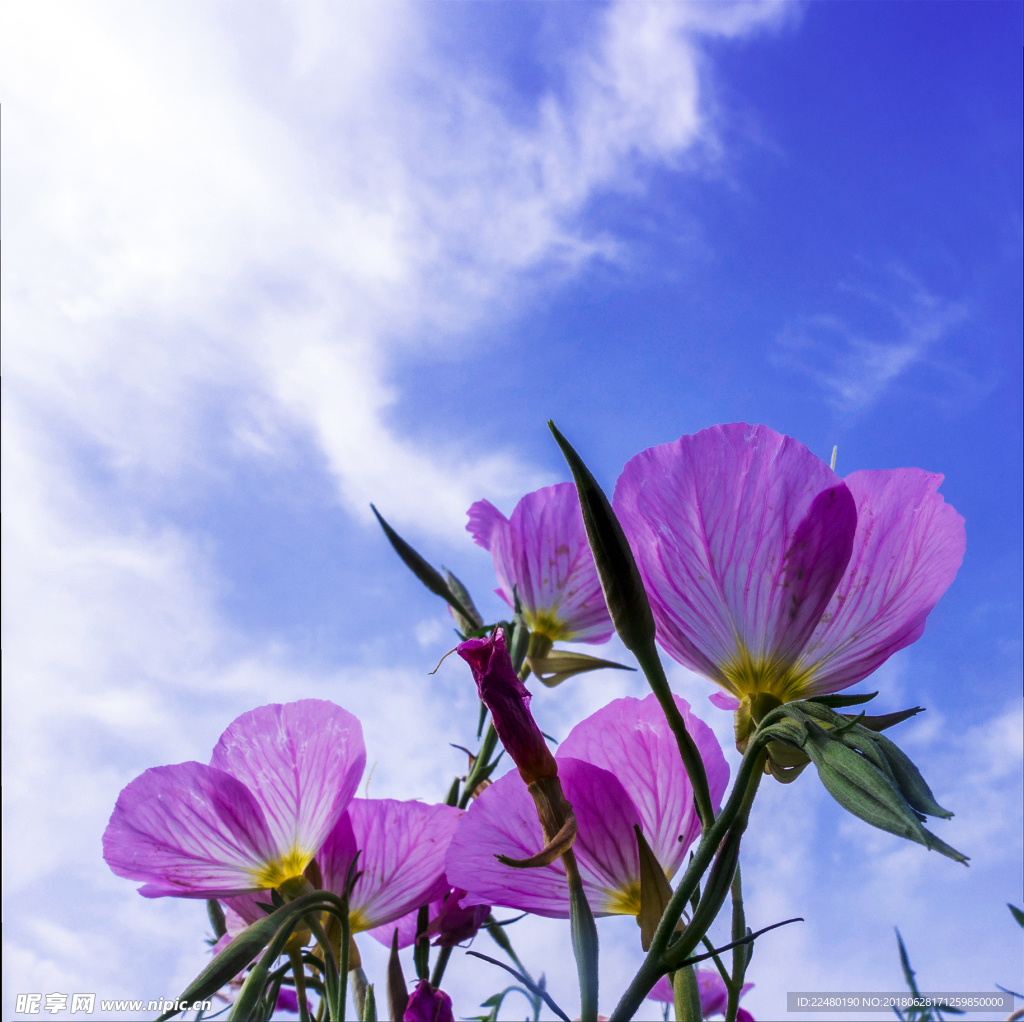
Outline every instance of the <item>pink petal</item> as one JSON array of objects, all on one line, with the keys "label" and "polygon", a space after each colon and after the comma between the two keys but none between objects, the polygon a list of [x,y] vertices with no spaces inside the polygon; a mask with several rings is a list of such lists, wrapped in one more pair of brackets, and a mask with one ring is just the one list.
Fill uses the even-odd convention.
[{"label": "pink petal", "polygon": [[[346,815],[350,821],[355,845],[361,852],[356,870],[363,873],[356,882],[350,901],[350,914],[354,932],[382,926],[442,897],[449,890],[444,872],[445,854],[463,811],[444,805],[430,805],[413,801],[354,799]],[[326,842],[318,859],[326,888],[341,894],[349,864],[343,849],[348,841]]]},{"label": "pink petal", "polygon": [[814,672],[810,690],[819,693],[836,692],[863,679],[895,652],[917,640],[924,631],[926,617],[953,580],[962,560],[966,542],[963,518],[936,491],[944,477],[917,469],[854,472],[845,480],[857,504],[858,522],[853,553],[844,575],[807,647],[799,667]]},{"label": "pink petal", "polygon": [[511,771],[486,789],[473,803],[461,820],[450,845],[446,861],[447,878],[451,886],[470,892],[460,903],[465,908],[480,904],[503,905],[554,918],[568,918],[568,893],[564,870],[559,861],[546,867],[523,870],[502,865],[494,856],[499,853],[514,858],[527,858],[537,853],[545,843],[536,808],[518,771]]},{"label": "pink petal", "polygon": [[487,550],[491,549],[493,532],[496,527],[507,526],[509,520],[492,504],[486,500],[480,500],[472,505],[467,512],[468,522],[466,529],[470,533],[477,544]]},{"label": "pink petal", "polygon": [[[543,848],[544,841],[535,806],[521,778],[513,771],[488,788],[476,801],[461,822],[449,850],[447,869],[449,882],[470,892],[460,905],[499,904],[555,918],[569,917],[568,888],[560,861],[545,867],[524,870],[504,865],[493,856],[501,854],[514,858],[528,858]],[[640,877],[634,826],[641,820],[624,788],[610,772],[581,761],[559,755],[559,775],[566,796],[576,813],[579,830],[574,848],[588,900],[595,915],[605,915],[623,911],[622,893],[631,894]]]},{"label": "pink petal", "polygon": [[[401,949],[413,945],[417,932],[419,906],[400,918],[370,929],[368,934],[384,946],[390,948],[396,927],[398,931],[398,948]],[[435,899],[430,904],[428,910],[428,924],[436,919],[444,904],[443,899]]]},{"label": "pink petal", "polygon": [[662,976],[647,995],[649,999],[670,1003],[674,1003],[674,992],[668,976]]},{"label": "pink petal", "polygon": [[723,691],[718,690],[707,697],[711,703],[717,707],[724,710],[731,711],[738,709],[741,704],[739,699]]},{"label": "pink petal", "polygon": [[757,685],[750,673],[768,672],[771,678],[781,678],[801,652],[839,582],[849,558],[856,526],[855,504],[847,488],[826,465],[798,442],[764,427],[740,423],[716,427],[643,452],[628,462],[615,488],[614,506],[634,551],[650,597],[661,643],[675,659],[740,695]]},{"label": "pink petal", "polygon": [[346,808],[361,778],[366,761],[361,726],[356,717],[329,701],[309,699],[292,703],[263,706],[241,715],[226,729],[214,751],[210,764],[238,778],[254,793],[265,810],[270,830],[281,852],[296,847],[313,855]]},{"label": "pink petal", "polygon": [[[615,700],[575,726],[559,748],[557,756],[561,776],[563,759],[571,756],[607,770],[619,780],[638,811],[644,835],[668,876],[674,875],[701,828],[693,808],[692,789],[682,763],[677,743],[656,697],[652,694],[642,700],[630,697]],[[729,767],[711,728],[693,714],[688,703],[677,695],[674,699],[700,752],[706,768],[713,805],[717,812],[729,778]]]},{"label": "pink petal", "polygon": [[206,898],[245,893],[256,888],[255,874],[266,861],[276,858],[278,851],[259,803],[241,782],[219,769],[193,762],[149,769],[122,790],[103,838],[104,857],[114,872],[129,879],[149,881],[139,892],[148,897],[175,896]]},{"label": "pink petal", "polygon": [[[490,505],[480,501],[470,509],[470,530],[479,543],[491,551],[502,597],[513,607],[515,588],[532,629],[537,627],[551,638],[590,642],[605,642],[613,630],[584,528],[575,484],[562,483],[527,494],[519,501],[508,522]],[[480,542],[486,531],[487,543]]]}]

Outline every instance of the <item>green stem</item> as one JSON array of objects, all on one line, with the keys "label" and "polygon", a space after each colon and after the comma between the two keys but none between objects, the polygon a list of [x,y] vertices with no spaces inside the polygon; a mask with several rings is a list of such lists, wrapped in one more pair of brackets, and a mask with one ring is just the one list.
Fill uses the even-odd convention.
[{"label": "green stem", "polygon": [[441,950],[430,979],[431,986],[435,989],[439,988],[447,965],[453,950],[451,947],[446,947]]},{"label": "green stem", "polygon": [[598,937],[593,916],[586,898],[580,874],[573,850],[571,848],[561,856],[566,873],[570,895],[570,920],[573,949],[576,959],[580,989],[582,1022],[597,1022],[598,998]]},{"label": "green stem", "polygon": [[704,764],[696,745],[676,704],[655,646],[652,642],[633,651],[658,701],[675,736],[682,760],[693,790],[695,807],[704,833],[711,827],[715,819]]},{"label": "green stem", "polygon": [[[735,1022],[740,994],[743,984],[748,958],[753,949],[748,945],[738,945],[732,951],[733,965],[731,979],[726,979],[728,998],[726,1014],[726,1022]],[[732,884],[732,941],[741,940],[746,934],[746,925],[742,894],[741,872],[739,864],[737,864]]]},{"label": "green stem", "polygon": [[496,746],[498,738],[493,723],[489,725],[479,752],[468,775],[462,795],[459,800],[458,808],[462,809],[466,808],[489,763],[490,757]]},{"label": "green stem", "polygon": [[306,991],[305,974],[301,951],[296,949],[289,952],[289,957],[291,962],[300,1019],[300,1022],[310,1022]]},{"label": "green stem", "polygon": [[[655,983],[669,970],[663,959],[673,932],[691,895],[710,864],[722,841],[742,810],[753,778],[759,782],[764,763],[763,747],[767,740],[754,734],[740,766],[733,789],[725,806],[710,828],[704,831],[701,841],[666,908],[652,941],[648,955],[611,1016],[611,1022],[624,1022],[632,1018]],[[703,934],[694,937],[692,948]]]}]

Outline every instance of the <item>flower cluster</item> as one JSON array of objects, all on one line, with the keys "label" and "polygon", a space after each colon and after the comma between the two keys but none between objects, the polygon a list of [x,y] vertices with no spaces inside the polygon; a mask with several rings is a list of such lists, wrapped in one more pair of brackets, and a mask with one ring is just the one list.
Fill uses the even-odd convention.
[{"label": "flower cluster", "polygon": [[[452,999],[439,987],[449,955],[486,927],[511,958],[520,993],[556,1008],[542,980],[534,982],[490,913],[493,905],[570,921],[584,1019],[597,1017],[597,944],[593,916],[635,915],[647,957],[613,1017],[629,1018],[645,996],[669,1002],[686,987],[690,1012],[751,1020],[738,1003],[749,958],[737,867],[740,845],[762,774],[789,781],[812,760],[835,798],[865,821],[964,859],[920,826],[925,814],[946,815],[911,762],[878,731],[907,715],[849,720],[832,709],[865,698],[812,700],[854,685],[923,633],[926,617],[955,575],[965,546],[963,521],[937,492],[941,477],[915,469],[860,471],[841,479],[802,445],[763,426],[721,425],[643,452],[627,463],[609,503],[591,481],[553,486],[524,496],[508,519],[486,500],[470,507],[468,531],[492,556],[502,598],[515,613],[513,625],[483,627],[460,613],[474,604],[454,575],[446,581],[382,521],[390,540],[421,580],[450,603],[468,637],[458,646],[491,724],[468,777],[455,779],[445,804],[354,798],[367,759],[360,722],[339,705],[315,699],[258,707],[229,724],[207,764],[193,762],[150,769],[123,788],[104,836],[104,857],[116,874],[142,883],[141,895],[208,899],[218,930],[214,962],[188,991],[202,997],[232,982],[239,1017],[268,1017],[275,1008],[310,1018],[309,989],[322,994],[318,1018],[338,1018],[344,1007],[347,961],[359,1017],[376,1018],[374,986],[367,985],[354,935],[365,932],[392,950],[385,987],[391,1018],[453,1020]],[[654,694],[614,699],[571,729],[554,753],[530,710],[529,674],[552,685],[574,674],[616,664],[552,648],[554,641],[606,642],[625,583],[654,660],[637,654]],[[719,686],[711,701],[736,713],[737,746],[746,754],[727,798],[730,770],[712,729],[669,689],[653,646],[654,636],[671,657]],[[692,969],[694,957],[730,891],[733,899],[733,973]],[[418,979],[410,994],[397,951],[413,946]],[[518,769],[490,781],[498,741]],[[489,1001],[494,1019],[507,990]],[[440,950],[429,976],[430,947]]]}]

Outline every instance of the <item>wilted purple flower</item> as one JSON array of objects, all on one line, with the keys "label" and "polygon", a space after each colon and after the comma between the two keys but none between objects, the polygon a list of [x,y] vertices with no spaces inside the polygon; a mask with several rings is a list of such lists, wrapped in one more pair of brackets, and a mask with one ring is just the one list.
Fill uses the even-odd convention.
[{"label": "wilted purple flower", "polygon": [[[728,991],[723,980],[717,970],[703,970],[697,969],[695,973],[700,996],[702,1016],[707,1019],[715,1015],[725,1015],[728,1002]],[[674,999],[673,990],[668,977],[662,977],[647,996],[655,1000],[672,1003]],[[737,1022],[754,1022],[753,1016],[743,1008],[738,1008],[736,1018]],[[753,987],[754,983],[745,983],[741,989],[740,998]]]},{"label": "wilted purple flower", "polygon": [[[595,915],[640,913],[640,864],[634,825],[638,825],[668,878],[676,872],[701,828],[693,806],[692,790],[678,753],[677,742],[654,695],[642,699],[617,699],[577,725],[559,747],[556,758],[563,789],[578,819],[578,833],[573,847],[589,903]],[[547,866],[522,870],[505,865],[494,858],[497,853],[525,859],[534,853],[544,840],[534,804],[521,778],[511,771],[483,792],[461,820],[447,855],[448,881],[470,892],[460,904],[499,904],[549,917],[567,918],[571,911],[564,867],[559,859]],[[691,713],[688,703],[676,696],[676,702],[705,762],[713,805],[717,811],[730,770],[711,729]]]},{"label": "wilted purple flower", "polygon": [[491,552],[500,587],[497,592],[512,609],[516,590],[530,630],[554,640],[600,643],[606,641],[613,631],[584,527],[575,484],[560,483],[523,496],[509,519],[484,499],[469,508],[467,529],[478,544]]},{"label": "wilted purple flower", "polygon": [[523,780],[528,784],[541,778],[556,775],[558,771],[556,763],[529,709],[531,695],[516,673],[509,656],[503,631],[499,627],[491,637],[467,640],[457,647],[457,652],[471,667],[480,698],[490,710],[496,731],[504,747],[518,767]]},{"label": "wilted purple flower", "polygon": [[[414,801],[374,800],[354,799],[325,842],[317,858],[322,874],[324,888],[338,894],[343,893],[350,865],[357,849],[361,853],[355,870],[362,874],[356,882],[350,898],[350,925],[353,933],[384,926],[442,897],[450,887],[445,877],[445,856],[462,811],[446,805],[430,805]],[[394,925],[390,925],[386,942],[390,946]]]},{"label": "wilted purple flower", "polygon": [[434,989],[428,980],[421,980],[410,997],[403,1018],[403,1022],[454,1022],[454,1018],[451,998],[440,989]]},{"label": "wilted purple flower", "polygon": [[361,727],[355,716],[327,701],[310,699],[288,704],[271,704],[243,714],[226,729],[214,751],[210,766],[194,762],[149,769],[122,790],[103,838],[105,860],[116,874],[147,883],[139,890],[144,896],[221,897],[281,886],[284,881],[301,876],[351,800],[366,763]]},{"label": "wilted purple flower", "polygon": [[963,520],[936,491],[943,477],[915,469],[855,472],[843,480],[799,442],[763,427],[739,423],[714,427],[643,452],[628,462],[615,488],[614,507],[632,547],[651,602],[660,642],[675,660],[718,683],[734,700],[716,699],[716,704],[733,706],[742,698],[766,692],[783,701],[837,691],[864,679],[892,654],[922,636],[926,617],[954,577],[966,547]]}]

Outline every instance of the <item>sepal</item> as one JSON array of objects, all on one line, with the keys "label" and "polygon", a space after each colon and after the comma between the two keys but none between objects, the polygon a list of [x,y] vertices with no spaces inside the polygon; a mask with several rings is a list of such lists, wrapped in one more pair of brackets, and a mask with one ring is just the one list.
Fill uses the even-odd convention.
[{"label": "sepal", "polygon": [[635,671],[635,668],[572,651],[551,650],[544,656],[526,656],[526,662],[535,676],[547,687],[554,687],[573,675],[600,669],[607,668]]}]

